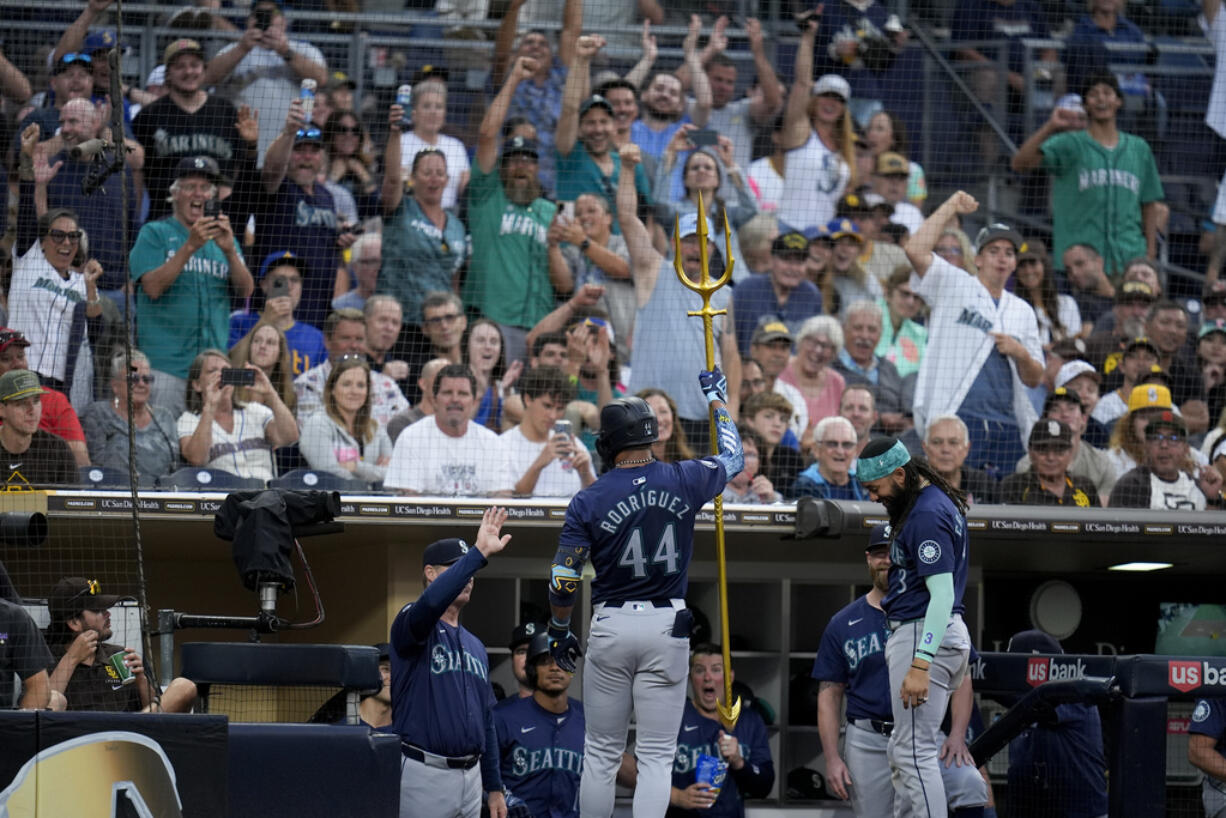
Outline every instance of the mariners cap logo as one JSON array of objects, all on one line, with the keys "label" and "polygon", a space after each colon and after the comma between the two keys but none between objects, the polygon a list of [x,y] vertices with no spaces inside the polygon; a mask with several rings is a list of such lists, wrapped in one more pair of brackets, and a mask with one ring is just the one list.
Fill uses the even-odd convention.
[{"label": "mariners cap logo", "polygon": [[530,622],[524,626],[524,631],[525,635],[531,636],[535,634],[536,630],[535,624]]},{"label": "mariners cap logo", "polygon": [[1058,422],[1054,420],[1050,420],[1047,425],[1048,435],[1054,438],[1060,436],[1060,427]]},{"label": "mariners cap logo", "polygon": [[469,545],[462,539],[457,541],[460,550],[462,554],[466,554],[469,550]]}]

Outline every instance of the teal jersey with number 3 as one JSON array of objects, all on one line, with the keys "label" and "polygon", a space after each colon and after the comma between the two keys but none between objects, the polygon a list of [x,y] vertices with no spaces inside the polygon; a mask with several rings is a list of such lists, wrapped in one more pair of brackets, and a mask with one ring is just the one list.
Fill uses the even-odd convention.
[{"label": "teal jersey with number 3", "polygon": [[724,464],[715,457],[672,463],[652,462],[641,467],[613,469],[573,498],[568,508],[559,546],[574,549],[590,561],[597,575],[592,585],[593,604],[608,601],[684,598],[687,590],[687,570],[693,551],[693,530],[695,517],[703,505],[721,493],[727,480]]}]

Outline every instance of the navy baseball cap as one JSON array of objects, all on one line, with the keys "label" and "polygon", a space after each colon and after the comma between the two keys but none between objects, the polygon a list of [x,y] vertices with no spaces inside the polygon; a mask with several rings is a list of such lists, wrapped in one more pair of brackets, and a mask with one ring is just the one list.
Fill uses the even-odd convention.
[{"label": "navy baseball cap", "polygon": [[434,542],[427,546],[423,553],[423,567],[430,565],[451,565],[458,561],[469,551],[470,547],[465,540],[458,538],[448,538]]},{"label": "navy baseball cap", "polygon": [[114,30],[110,29],[105,29],[90,33],[84,40],[82,51],[91,55],[98,51],[108,50],[118,45],[122,49],[127,47],[117,40]]},{"label": "navy baseball cap", "polygon": [[540,152],[539,144],[536,139],[519,136],[515,136],[508,139],[503,143],[502,152],[502,157],[504,160],[514,155],[528,155],[539,160]]},{"label": "navy baseball cap", "polygon": [[390,644],[386,642],[381,642],[373,644],[373,647],[377,649],[378,653],[378,660],[381,662],[390,660]]},{"label": "navy baseball cap", "polygon": [[202,176],[215,183],[219,180],[221,175],[217,161],[213,158],[208,156],[192,156],[181,159],[176,166],[175,178],[178,179],[193,175]]},{"label": "navy baseball cap", "polygon": [[1006,652],[1013,653],[1041,653],[1062,654],[1063,650],[1058,641],[1052,636],[1041,630],[1026,630],[1013,635],[1007,645]]},{"label": "navy baseball cap", "polygon": [[887,547],[891,545],[890,528],[889,524],[877,524],[871,529],[868,542],[865,548],[866,552],[873,551],[879,548]]},{"label": "navy baseball cap", "polygon": [[546,626],[543,624],[535,622],[519,623],[513,630],[510,642],[508,648],[513,651],[520,646],[530,643],[537,634],[545,630]]},{"label": "navy baseball cap", "polygon": [[273,267],[285,265],[295,266],[304,277],[308,272],[308,266],[305,260],[287,249],[270,253],[263,261],[261,265],[258,278],[262,279]]}]

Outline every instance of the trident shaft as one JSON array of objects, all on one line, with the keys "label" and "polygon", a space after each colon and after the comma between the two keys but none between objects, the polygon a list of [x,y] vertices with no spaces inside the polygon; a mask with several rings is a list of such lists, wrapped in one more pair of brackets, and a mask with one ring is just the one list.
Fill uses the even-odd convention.
[{"label": "trident shaft", "polygon": [[[702,309],[686,313],[691,317],[700,317],[703,322],[707,370],[712,370],[716,366],[713,319],[717,316],[726,314],[727,310],[711,308],[711,296],[730,280],[734,264],[731,252],[731,230],[725,213],[724,221],[725,255],[727,262],[720,278],[713,280],[710,275],[708,243],[708,229],[704,203],[700,192],[697,204],[697,220],[701,269],[701,279],[696,283],[688,276],[683,267],[679,218],[674,229],[674,268],[681,283],[701,296],[703,301]],[[739,718],[741,703],[739,696],[733,701],[730,648],[725,536],[722,512],[722,497],[718,494],[714,499],[722,654],[724,670],[724,697],[718,706],[721,722],[727,730],[732,730]],[[718,454],[718,434],[713,407],[709,412],[711,454]]]}]

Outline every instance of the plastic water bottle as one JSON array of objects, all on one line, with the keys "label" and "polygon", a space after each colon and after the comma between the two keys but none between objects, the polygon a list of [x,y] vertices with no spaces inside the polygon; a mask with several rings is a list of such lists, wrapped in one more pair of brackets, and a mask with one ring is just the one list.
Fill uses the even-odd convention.
[{"label": "plastic water bottle", "polygon": [[411,115],[412,105],[412,86],[409,84],[403,84],[397,89],[396,100],[396,104],[402,107],[402,118],[399,126],[402,131],[408,131],[412,129],[412,119]]},{"label": "plastic water bottle", "polygon": [[300,88],[300,98],[302,101],[302,108],[304,119],[307,126],[311,123],[315,101],[317,84],[315,79],[305,78],[301,81]]}]

